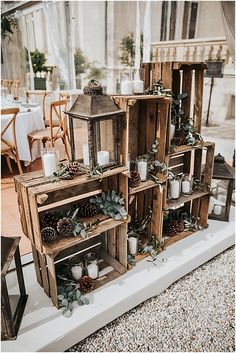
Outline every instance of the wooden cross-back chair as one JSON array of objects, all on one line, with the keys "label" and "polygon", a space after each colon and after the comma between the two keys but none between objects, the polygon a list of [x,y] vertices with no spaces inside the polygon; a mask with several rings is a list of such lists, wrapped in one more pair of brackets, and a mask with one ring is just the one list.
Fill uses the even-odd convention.
[{"label": "wooden cross-back chair", "polygon": [[[4,115],[12,115],[12,117],[4,128],[2,129],[1,134],[1,155],[5,155],[7,163],[10,173],[13,174],[13,171],[11,165],[10,158],[14,159],[17,164],[19,172],[21,175],[23,173],[20,161],[19,159],[18,150],[16,138],[16,129],[15,131],[16,118],[19,111],[19,108],[10,108],[6,109],[1,109],[1,116]],[[13,142],[10,141],[5,137],[4,136],[8,130],[10,130],[11,128],[13,138]]]},{"label": "wooden cross-back chair", "polygon": [[[35,131],[29,134],[28,133],[28,137],[30,152],[32,158],[32,146],[35,141],[42,141],[43,146],[45,147],[47,142],[49,142],[50,146],[54,148],[55,140],[61,139],[64,145],[66,155],[69,160],[70,158],[67,143],[69,140],[68,128],[67,119],[67,115],[64,113],[67,109],[68,100],[61,100],[50,103],[50,111],[49,128],[44,129]],[[57,126],[53,126],[53,116],[57,117],[57,122],[58,122]]]},{"label": "wooden cross-back chair", "polygon": [[11,94],[12,92],[12,88],[13,80],[10,80],[7,79],[3,80],[3,86],[7,87],[8,93]]},{"label": "wooden cross-back chair", "polygon": [[71,96],[72,95],[66,92],[60,92],[59,95],[59,100],[64,100],[65,99],[70,100]]},{"label": "wooden cross-back chair", "polygon": [[20,81],[18,80],[14,80],[13,83],[13,93],[14,97],[18,99],[19,95],[19,89]]},{"label": "wooden cross-back chair", "polygon": [[[46,100],[47,92],[44,90],[30,90],[25,92],[26,96],[26,102],[29,103],[29,102],[32,97],[33,96],[37,96],[41,98],[41,104],[43,113],[43,117],[45,123],[46,122]],[[45,126],[50,126],[48,125],[50,124],[46,125],[46,123],[45,124]]]}]

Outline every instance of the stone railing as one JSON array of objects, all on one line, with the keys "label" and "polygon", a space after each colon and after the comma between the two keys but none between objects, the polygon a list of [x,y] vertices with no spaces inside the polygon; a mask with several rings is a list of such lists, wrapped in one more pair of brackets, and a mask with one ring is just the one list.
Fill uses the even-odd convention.
[{"label": "stone railing", "polygon": [[190,39],[174,41],[164,41],[156,42],[151,44],[152,50],[152,62],[175,61],[202,61],[220,59],[224,59],[226,64],[232,63],[232,58],[230,55],[227,43],[225,37],[220,38],[214,38],[194,39]]}]

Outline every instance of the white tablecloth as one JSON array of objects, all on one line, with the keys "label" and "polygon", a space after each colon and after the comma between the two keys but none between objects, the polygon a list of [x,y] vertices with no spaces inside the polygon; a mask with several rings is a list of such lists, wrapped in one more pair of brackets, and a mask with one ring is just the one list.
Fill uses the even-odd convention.
[{"label": "white tablecloth", "polygon": [[[17,143],[18,147],[19,159],[23,161],[30,162],[31,160],[30,155],[30,151],[27,136],[30,132],[37,130],[44,129],[45,127],[44,123],[43,118],[42,110],[40,106],[32,108],[30,112],[19,112],[16,118],[16,135]],[[40,152],[41,147],[39,142],[35,142],[33,145],[32,154],[32,160],[36,159],[36,158],[40,157]],[[11,118],[11,115],[1,115],[1,131],[5,127]],[[10,141],[13,141],[12,133],[9,128],[3,136]],[[25,111],[28,108],[24,108]]]}]

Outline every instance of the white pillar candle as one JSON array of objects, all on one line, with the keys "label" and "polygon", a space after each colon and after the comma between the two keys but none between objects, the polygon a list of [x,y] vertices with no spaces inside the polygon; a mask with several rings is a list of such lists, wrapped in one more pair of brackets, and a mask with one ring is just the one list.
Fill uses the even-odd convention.
[{"label": "white pillar candle", "polygon": [[175,180],[175,179],[170,181],[170,195],[172,199],[178,199],[180,194],[180,184],[179,180]]},{"label": "white pillar candle", "polygon": [[189,194],[190,192],[190,181],[186,180],[184,181],[182,181],[182,192],[185,194]]},{"label": "white pillar candle", "polygon": [[92,264],[87,265],[88,276],[92,278],[93,279],[94,279],[98,278],[99,272],[98,265],[94,263],[90,263]]},{"label": "white pillar candle", "polygon": [[137,94],[138,93],[143,93],[144,89],[144,85],[143,81],[139,80],[134,80],[133,83],[133,92]]},{"label": "white pillar candle", "polygon": [[221,215],[222,210],[222,206],[220,205],[214,205],[214,207],[213,211],[215,215]]},{"label": "white pillar candle", "polygon": [[82,267],[83,266],[76,265],[71,268],[72,277],[77,281],[81,279],[83,270]]},{"label": "white pillar candle", "polygon": [[137,238],[133,237],[129,237],[128,240],[129,250],[129,254],[134,255],[137,253]]},{"label": "white pillar candle", "polygon": [[43,164],[44,173],[46,177],[48,176],[52,176],[55,171],[56,173],[57,167],[57,159],[55,154],[53,153],[47,153],[42,156]]},{"label": "white pillar candle", "polygon": [[170,126],[170,141],[174,138],[175,132],[175,126],[176,125],[172,124]]},{"label": "white pillar candle", "polygon": [[107,151],[98,151],[97,154],[97,162],[99,166],[104,165],[109,163],[109,152]]},{"label": "white pillar candle", "polygon": [[139,161],[138,164],[138,172],[140,176],[141,180],[142,181],[146,181],[147,177],[147,162],[145,161]]},{"label": "white pillar candle", "polygon": [[82,145],[83,157],[83,162],[85,165],[89,165],[89,151],[88,144],[84,144]]},{"label": "white pillar candle", "polygon": [[129,171],[130,171],[130,163],[129,159],[126,163],[126,166]]},{"label": "white pillar candle", "polygon": [[128,95],[128,94],[132,94],[133,92],[133,82],[129,80],[125,80],[121,82],[121,86],[120,91],[121,89],[121,94]]}]

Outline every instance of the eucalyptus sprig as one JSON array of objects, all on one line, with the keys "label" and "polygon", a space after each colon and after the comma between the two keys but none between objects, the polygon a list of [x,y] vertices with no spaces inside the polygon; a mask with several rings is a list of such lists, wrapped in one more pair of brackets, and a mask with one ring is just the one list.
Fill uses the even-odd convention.
[{"label": "eucalyptus sprig", "polygon": [[129,223],[128,230],[128,237],[138,237],[138,238],[143,235],[147,235],[147,231],[150,224],[151,224],[152,216],[153,211],[152,210],[150,206],[144,218],[141,222],[138,220],[137,219]]},{"label": "eucalyptus sprig", "polygon": [[202,183],[198,178],[194,178],[193,183],[193,189],[196,190],[207,192],[211,195],[209,196],[213,196],[215,193],[216,188],[212,188],[210,184]]},{"label": "eucalyptus sprig", "polygon": [[196,129],[190,121],[188,121],[182,125],[182,127],[185,133],[185,138],[187,145],[193,146],[199,141],[203,141],[203,140],[202,136],[198,133]]},{"label": "eucalyptus sprig", "polygon": [[88,172],[88,176],[91,178],[99,176],[102,177],[103,173],[103,168],[101,166],[97,165],[96,166],[92,166],[90,167]]},{"label": "eucalyptus sprig", "polygon": [[105,215],[109,215],[112,219],[119,220],[123,219],[125,220],[129,217],[127,211],[124,206],[125,204],[124,197],[120,194],[119,194],[114,190],[108,190],[108,192],[107,193],[103,192],[101,196],[97,196],[97,195],[93,198],[89,199],[91,203],[96,205]]},{"label": "eucalyptus sprig", "polygon": [[145,90],[145,94],[150,95],[155,95],[167,97],[172,97],[172,94],[171,89],[166,89],[163,85],[162,81],[160,80],[154,83],[154,84],[150,86]]},{"label": "eucalyptus sprig", "polygon": [[83,295],[79,289],[79,284],[76,283],[70,274],[70,271],[68,263],[66,266],[57,266],[57,280],[58,286],[57,286],[59,307],[63,309],[62,312],[65,317],[68,318],[72,315],[73,307],[73,302],[77,301],[80,306],[89,304],[89,300]]},{"label": "eucalyptus sprig", "polygon": [[83,223],[80,220],[77,216],[79,210],[78,208],[74,210],[76,211],[68,211],[67,214],[67,218],[69,218],[72,222],[74,226],[73,234],[76,238],[76,236],[80,236],[84,239],[86,239],[88,236],[88,232],[95,228],[99,223],[99,219],[98,218],[95,222]]},{"label": "eucalyptus sprig", "polygon": [[164,243],[163,241],[159,241],[155,236],[151,236],[147,242],[145,244],[141,245],[139,244],[138,252],[143,254],[148,253],[149,253],[152,258],[152,261],[155,261],[157,256],[160,252],[164,250]]},{"label": "eucalyptus sprig", "polygon": [[202,230],[203,228],[203,227],[200,222],[200,218],[191,217],[187,219],[184,219],[185,228],[184,231],[189,231]]}]

